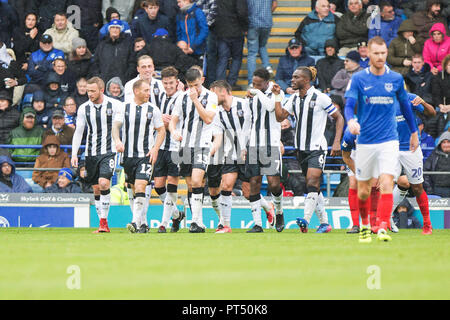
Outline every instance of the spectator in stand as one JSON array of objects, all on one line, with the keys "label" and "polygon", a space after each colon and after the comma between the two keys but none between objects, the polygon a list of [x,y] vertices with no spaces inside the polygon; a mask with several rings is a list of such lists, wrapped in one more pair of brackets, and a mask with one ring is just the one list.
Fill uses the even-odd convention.
[{"label": "spectator in stand", "polygon": [[[248,9],[247,0],[217,0],[217,9],[220,13],[217,17],[214,27],[214,31],[217,37],[218,58],[216,72],[216,80],[226,80],[232,86],[232,90],[240,91],[242,88],[236,84],[242,63],[244,40],[244,36],[248,30]],[[227,77],[227,71],[230,57],[231,63]]]},{"label": "spectator in stand", "polygon": [[[402,5],[403,11],[407,18],[411,18],[412,17],[414,13],[421,11],[426,11],[427,9],[427,1],[421,0],[408,0],[406,1],[402,1]],[[442,10],[442,14],[445,18],[449,18],[450,16],[450,1],[448,0],[441,0]]]},{"label": "spectator in stand", "polygon": [[20,26],[16,26],[13,32],[14,50],[16,54],[18,64],[21,66],[22,70],[27,70],[27,62],[32,52],[39,50],[39,39],[41,38],[42,34],[39,32],[37,24],[38,18],[36,13],[31,12],[26,15],[24,23],[21,23]]},{"label": "spectator in stand", "polygon": [[19,25],[18,17],[15,11],[9,4],[2,1],[0,4],[0,41],[4,43],[9,49],[11,46],[11,40],[13,33],[14,28]]},{"label": "spectator in stand", "polygon": [[54,23],[51,28],[45,31],[44,34],[47,34],[51,36],[53,40],[53,44],[56,49],[63,51],[66,56],[72,51],[72,39],[79,37],[79,32],[73,27],[71,22],[68,21],[67,16],[65,12],[60,12],[55,15],[54,19]]},{"label": "spectator in stand", "polygon": [[146,43],[144,39],[140,37],[139,37],[134,40],[134,50],[137,55],[146,45]]},{"label": "spectator in stand", "polygon": [[[14,145],[42,145],[42,137],[44,130],[41,126],[36,125],[36,113],[34,109],[30,107],[25,107],[21,114],[20,120],[20,124],[17,128],[13,129],[10,133],[9,139],[7,144]],[[11,154],[14,161],[27,162],[31,164],[36,160],[35,156],[39,155],[40,149],[33,149],[27,148],[25,149],[11,149]]]},{"label": "spectator in stand", "polygon": [[295,37],[303,43],[305,44],[304,49],[308,55],[322,56],[325,55],[325,42],[329,39],[335,38],[336,30],[336,24],[339,19],[330,11],[328,0],[318,0],[315,6],[315,10],[310,12],[301,22],[295,33]]},{"label": "spectator in stand", "polygon": [[18,18],[19,23],[24,21],[27,15],[31,12],[32,12],[36,13],[37,11],[36,0],[1,0],[1,2],[6,3],[8,3],[14,10]]},{"label": "spectator in stand", "polygon": [[52,110],[55,108],[62,108],[64,101],[68,94],[61,89],[61,83],[60,76],[54,72],[48,72],[46,84],[44,91],[44,98],[46,102],[46,109]]},{"label": "spectator in stand", "polygon": [[75,90],[76,83],[76,79],[77,79],[75,75],[72,71],[67,69],[67,67],[66,60],[62,57],[57,57],[53,62],[53,72],[59,76],[60,83],[60,87],[63,92],[67,94],[72,94]]},{"label": "spectator in stand", "polygon": [[122,102],[124,102],[124,87],[119,77],[115,77],[111,79],[110,79],[106,85],[105,92],[105,94],[109,97],[113,98]]},{"label": "spectator in stand", "polygon": [[387,61],[393,70],[405,76],[411,69],[412,61],[412,56],[415,54],[421,54],[422,48],[417,40],[417,35],[416,28],[412,21],[413,20],[404,20],[400,26],[397,33],[398,35],[391,43],[389,46]]},{"label": "spectator in stand", "polygon": [[450,37],[447,36],[445,26],[441,23],[437,23],[432,26],[429,33],[431,37],[426,40],[423,51],[424,62],[428,64],[431,68],[431,72],[433,75],[437,75],[439,71],[442,71],[442,62],[445,57],[450,54]]},{"label": "spectator in stand", "polygon": [[433,104],[435,108],[439,108],[436,116],[429,121],[428,126],[426,126],[427,133],[428,133],[435,138],[439,137],[440,135],[450,127],[450,55],[447,55],[442,63],[442,70],[437,75],[432,78],[432,94]]},{"label": "spectator in stand", "polygon": [[357,50],[360,55],[360,65],[362,68],[366,68],[369,67],[369,62],[370,60],[368,56],[368,51],[367,42],[363,41],[362,41],[357,44]]},{"label": "spectator in stand", "polygon": [[[62,168],[70,166],[70,160],[68,154],[60,149],[60,143],[58,139],[54,136],[47,136],[44,140],[42,144],[41,154],[36,160],[34,168]],[[39,171],[35,170],[37,171],[33,171],[32,178],[33,181],[44,189],[51,186],[54,182],[55,183],[58,177],[58,171]]]},{"label": "spectator in stand", "polygon": [[0,91],[6,91],[13,97],[15,87],[24,85],[27,81],[25,74],[18,63],[14,59],[10,54],[6,48],[6,45],[0,41]]},{"label": "spectator in stand", "polygon": [[123,83],[134,77],[136,73],[136,56],[133,49],[133,43],[130,37],[126,37],[123,32],[123,23],[119,20],[112,20],[108,27],[109,35],[100,42],[95,53],[91,72],[91,76],[100,76],[106,84],[111,78],[116,76],[120,77]]},{"label": "spectator in stand", "polygon": [[175,40],[175,35],[171,33],[172,29],[171,27],[169,18],[160,12],[159,0],[147,0],[144,4],[144,8],[147,15],[139,17],[139,19],[134,19],[131,27],[132,29],[132,36],[134,40],[138,37],[141,37],[145,39],[146,43],[150,43],[153,38],[153,34],[159,29],[162,28],[168,30],[169,34],[169,37],[171,41]]},{"label": "spectator in stand", "polygon": [[[441,172],[450,172],[450,132],[446,130],[440,137],[438,141],[437,146],[431,155],[426,159],[424,166],[424,171]],[[425,183],[424,181],[424,187],[427,193],[436,195],[447,198],[450,198],[450,180],[447,175],[428,175],[424,174]]]},{"label": "spectator in stand", "polygon": [[92,187],[92,185],[86,182],[86,165],[84,160],[80,160],[77,170],[76,174],[77,178],[76,182],[81,189],[83,194],[84,193],[91,193],[93,192]]},{"label": "spectator in stand", "polygon": [[54,18],[56,14],[66,12],[68,6],[70,5],[72,0],[36,0],[36,8],[38,9],[39,23],[39,28],[42,33],[53,26],[52,25],[54,22]]},{"label": "spectator in stand", "polygon": [[73,96],[76,102],[77,108],[82,104],[87,101],[89,100],[87,93],[87,80],[84,78],[80,78],[77,82],[76,87],[76,91]]},{"label": "spectator in stand", "polygon": [[393,221],[398,228],[403,229],[421,229],[422,225],[420,221],[414,215],[414,209],[406,197],[395,209],[393,213]]},{"label": "spectator in stand", "polygon": [[363,70],[359,63],[360,59],[359,52],[355,51],[348,52],[344,61],[344,69],[339,70],[336,74],[332,80],[331,84],[334,90],[334,93],[341,96],[345,100],[344,96],[348,84],[353,74],[359,71]]},{"label": "spectator in stand", "polygon": [[73,178],[73,173],[71,169],[69,168],[64,168],[59,171],[57,181],[52,185],[44,189],[43,193],[82,193],[81,189],[77,183],[74,183]]},{"label": "spectator in stand", "polygon": [[73,50],[69,55],[68,61],[68,65],[67,67],[70,72],[74,74],[76,80],[77,79],[84,78],[88,77],[89,72],[92,65],[92,60],[93,56],[91,52],[87,47],[87,44],[85,40],[81,38],[74,38],[72,41],[72,46]]},{"label": "spectator in stand", "polygon": [[0,91],[0,144],[7,144],[9,137],[10,132],[14,129],[18,127],[20,123],[20,113],[16,108],[12,106],[12,98],[8,92],[4,91]]},{"label": "spectator in stand", "polygon": [[341,48],[338,54],[340,56],[345,56],[349,52],[357,49],[357,45],[359,42],[368,40],[368,32],[367,21],[370,16],[363,8],[361,0],[348,0],[348,7],[349,11],[345,13],[336,25],[336,35],[339,41]]},{"label": "spectator in stand", "polygon": [[160,71],[169,66],[174,66],[179,72],[182,77],[184,77],[183,75],[189,68],[197,63],[197,61],[184,53],[179,47],[170,41],[167,30],[163,29],[159,29],[154,35],[151,45],[147,44],[138,54],[139,57],[147,55],[153,58],[155,70]]},{"label": "spectator in stand", "polygon": [[133,16],[133,11],[135,3],[135,1],[113,0],[103,0],[102,7],[102,13],[105,18],[106,16],[106,12],[107,8],[113,7],[118,10],[119,13],[123,20],[129,22],[132,20]]},{"label": "spectator in stand", "polygon": [[16,167],[14,161],[9,157],[1,154],[0,159],[0,169],[1,167],[0,176],[0,193],[32,193],[32,188],[27,183],[24,178],[17,174],[16,173]]},{"label": "spectator in stand", "polygon": [[413,14],[411,18],[417,30],[418,34],[417,40],[423,49],[425,41],[430,37],[429,32],[431,28],[434,24],[439,22],[443,23],[447,30],[447,22],[445,17],[443,17],[441,13],[442,9],[442,0],[427,0],[426,10],[420,11]]},{"label": "spectator in stand", "polygon": [[433,104],[432,96],[431,91],[431,86],[433,75],[430,71],[430,66],[424,63],[422,55],[418,53],[412,56],[412,67],[409,71],[405,76],[405,82],[410,92],[415,94],[423,98],[428,104]]},{"label": "spectator in stand", "polygon": [[247,0],[249,9],[249,28],[247,36],[248,58],[247,66],[248,72],[248,84],[252,85],[253,74],[256,69],[256,58],[259,53],[264,68],[273,76],[274,74],[269,58],[266,46],[269,38],[273,23],[272,18],[272,14],[278,6],[277,0]]},{"label": "spectator in stand", "polygon": [[64,53],[60,50],[53,48],[53,40],[51,36],[45,33],[40,39],[39,46],[40,44],[40,49],[32,53],[28,62],[28,66],[27,73],[29,75],[31,84],[35,84],[40,86],[45,84],[47,73],[52,70],[53,66],[52,63],[55,58],[63,56],[64,58]]},{"label": "spectator in stand", "polygon": [[46,108],[45,98],[44,97],[44,93],[40,90],[37,91],[33,93],[33,97],[32,106],[36,113],[36,125],[38,125],[45,129],[47,128],[51,120],[51,117],[52,113],[50,109]]},{"label": "spectator in stand", "polygon": [[275,79],[276,83],[280,85],[281,89],[287,94],[293,94],[296,92],[291,87],[291,81],[293,72],[299,67],[303,66],[307,67],[315,65],[315,60],[303,51],[303,45],[297,38],[292,38],[288,43],[285,56],[280,57],[279,61],[276,75]]},{"label": "spectator in stand", "polygon": [[177,45],[182,49],[185,54],[189,55],[199,61],[199,65],[203,65],[202,58],[206,50],[206,42],[208,34],[208,26],[205,14],[203,12],[192,0],[178,0],[178,5],[180,8],[180,12],[177,16]]},{"label": "spectator in stand", "polygon": [[[207,39],[206,66],[206,79],[204,85],[209,88],[210,84],[212,84],[216,79],[216,70],[218,55],[217,41],[217,37],[214,31],[214,28],[217,15],[217,7],[216,0],[198,0],[197,4],[203,11],[206,17],[207,22],[209,30]],[[163,0],[167,3],[178,1],[176,0]]]},{"label": "spectator in stand", "polygon": [[317,61],[316,67],[318,72],[317,75],[318,83],[318,87],[321,91],[325,93],[329,93],[332,89],[331,81],[338,71],[344,68],[344,61],[337,56],[338,47],[337,43],[335,39],[330,39],[325,42],[325,57]]},{"label": "spectator in stand", "polygon": [[371,21],[368,34],[368,40],[376,36],[379,36],[385,40],[387,46],[389,47],[390,42],[397,37],[397,32],[403,20],[401,17],[396,15],[394,9],[393,5],[389,2],[385,1],[381,1],[379,4],[380,13],[374,17]]},{"label": "spectator in stand", "polygon": [[53,110],[52,121],[52,126],[43,133],[43,139],[45,140],[47,136],[53,135],[57,137],[61,145],[72,145],[72,140],[75,130],[74,128],[69,126],[65,124],[65,118],[63,110],[59,109]]},{"label": "spectator in stand", "polygon": [[121,20],[120,14],[119,13],[115,8],[111,7],[106,10],[106,19],[107,23],[103,25],[99,32],[99,39],[101,40],[106,36],[109,34],[108,27],[109,27],[109,23],[113,20],[119,20],[122,22],[123,26],[123,33],[131,36],[131,30],[130,26],[127,21]]},{"label": "spectator in stand", "polygon": [[417,122],[420,135],[419,142],[420,140],[420,146],[422,150],[424,160],[425,159],[427,159],[434,149],[435,147],[435,139],[431,136],[424,130],[425,126],[420,117],[419,119],[418,117]]},{"label": "spectator in stand", "polygon": [[73,128],[74,130],[76,126],[77,106],[75,99],[71,96],[70,96],[65,99],[64,108],[63,106],[64,112],[64,117],[65,121],[64,122],[67,126]]},{"label": "spectator in stand", "polygon": [[[80,13],[81,19],[79,28],[80,37],[86,40],[87,46],[91,52],[94,52],[98,44],[99,40],[98,35],[99,31],[103,24],[102,7],[102,0],[71,0],[71,4],[77,6],[81,9]],[[76,48],[72,47],[72,51]]]}]

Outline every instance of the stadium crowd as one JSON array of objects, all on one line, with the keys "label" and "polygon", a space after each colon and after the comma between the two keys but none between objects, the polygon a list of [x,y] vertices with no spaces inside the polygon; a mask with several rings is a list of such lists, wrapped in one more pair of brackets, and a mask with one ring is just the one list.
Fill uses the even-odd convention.
[{"label": "stadium crowd", "polygon": [[[0,192],[31,192],[31,188],[16,172],[16,166],[43,168],[62,168],[60,172],[34,171],[32,180],[46,192],[90,192],[78,170],[71,170],[69,158],[60,145],[71,145],[76,126],[77,107],[88,100],[86,88],[88,78],[98,76],[106,83],[105,95],[123,102],[125,98],[126,83],[137,77],[137,59],[146,54],[153,58],[156,79],[163,68],[173,66],[178,69],[180,81],[191,66],[198,65],[204,67],[207,87],[216,80],[226,80],[235,91],[247,90],[237,84],[243,58],[244,42],[247,37],[248,57],[248,83],[250,87],[256,66],[256,56],[260,55],[263,65],[288,97],[296,91],[291,88],[292,73],[300,66],[315,66],[318,72],[315,87],[329,95],[337,108],[342,111],[345,100],[344,94],[353,74],[368,66],[367,40],[380,35],[388,44],[389,52],[387,61],[390,67],[403,75],[408,91],[415,93],[435,108],[438,114],[430,119],[422,117],[419,128],[422,145],[436,148],[424,158],[426,171],[450,171],[450,41],[448,25],[450,21],[450,0],[444,0],[328,0],[312,0],[311,11],[301,22],[286,47],[286,54],[280,58],[276,70],[271,66],[266,48],[272,26],[272,14],[278,5],[275,0],[0,0],[0,145],[42,145],[41,149],[18,148],[12,149],[0,148]],[[438,175],[426,177],[425,187],[428,193],[450,197],[450,179]],[[301,194],[305,191],[297,184],[301,177],[293,175],[282,181]],[[286,121],[282,127],[283,137],[288,142],[292,122]],[[329,146],[333,140],[333,122],[330,117],[327,127]]]}]

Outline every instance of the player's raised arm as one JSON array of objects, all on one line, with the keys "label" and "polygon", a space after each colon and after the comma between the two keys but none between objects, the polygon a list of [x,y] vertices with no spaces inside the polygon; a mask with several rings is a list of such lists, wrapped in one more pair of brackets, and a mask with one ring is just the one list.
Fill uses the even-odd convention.
[{"label": "player's raised arm", "polygon": [[283,108],[282,107],[281,103],[283,98],[281,94],[281,87],[277,84],[275,83],[272,88],[272,93],[274,94],[275,100],[275,111],[276,119],[278,122],[282,122],[284,120],[289,116],[289,112]]}]

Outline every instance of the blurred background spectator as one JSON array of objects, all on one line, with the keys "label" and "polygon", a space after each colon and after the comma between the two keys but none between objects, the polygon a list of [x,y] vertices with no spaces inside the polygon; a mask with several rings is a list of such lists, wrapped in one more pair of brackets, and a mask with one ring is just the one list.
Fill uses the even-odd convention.
[{"label": "blurred background spectator", "polygon": [[340,59],[337,55],[338,49],[337,41],[334,39],[330,39],[325,42],[325,57],[318,60],[316,65],[317,71],[318,87],[322,92],[327,93],[331,92],[332,88],[331,82],[333,78],[340,69],[344,68],[344,60]]},{"label": "blurred background spectator", "polygon": [[69,168],[64,168],[59,171],[58,175],[57,180],[54,184],[44,189],[43,193],[80,193],[82,192],[80,187],[73,181],[73,173],[71,169]]},{"label": "blurred background spectator", "polygon": [[17,174],[16,173],[16,167],[14,161],[12,161],[10,157],[4,155],[0,155],[0,193],[31,193],[32,189],[27,183],[24,178]]},{"label": "blurred background spectator", "polygon": [[[439,172],[439,171],[450,172],[450,131],[446,131],[441,135],[439,139],[436,147],[432,154],[428,158],[425,162],[424,167],[424,171],[428,171]],[[437,195],[443,197],[450,197],[450,180],[448,175],[426,175],[425,173],[424,178],[425,179],[424,186],[427,193]]]}]

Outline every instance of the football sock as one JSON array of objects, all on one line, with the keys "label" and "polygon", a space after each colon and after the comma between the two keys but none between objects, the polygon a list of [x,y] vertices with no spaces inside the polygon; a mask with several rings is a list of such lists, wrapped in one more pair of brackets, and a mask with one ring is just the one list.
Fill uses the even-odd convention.
[{"label": "football sock", "polygon": [[304,203],[305,208],[304,209],[304,219],[309,223],[316,208],[319,195],[318,192],[309,192],[307,195],[307,196]]},{"label": "football sock", "polygon": [[143,224],[146,224],[146,218],[144,218],[144,211],[146,198],[145,197],[145,193],[136,193],[134,202],[133,213],[133,222],[135,222],[138,228]]},{"label": "football sock", "polygon": [[177,203],[177,185],[169,184],[168,183],[167,190],[166,202],[168,198],[172,203],[172,216],[174,219],[178,219],[180,214],[176,205]]},{"label": "football sock", "polygon": [[127,193],[129,201],[129,204],[130,206],[132,212],[134,208],[134,194],[132,188],[127,188]]},{"label": "football sock", "polygon": [[393,204],[393,194],[391,193],[389,194],[381,194],[378,204],[377,215],[379,218],[380,223],[381,223],[385,222],[388,227],[390,224],[390,220]]},{"label": "football sock", "polygon": [[213,208],[218,217],[220,222],[218,223],[222,222],[221,212],[220,203],[220,199],[219,201],[220,195],[220,194],[216,195],[210,195],[212,208]]},{"label": "football sock", "polygon": [[406,196],[408,192],[408,189],[405,189],[397,185],[394,187],[393,194],[393,206],[391,214],[393,212],[399,204],[403,201]]},{"label": "football sock", "polygon": [[231,215],[232,204],[232,200],[231,191],[222,191],[221,194],[220,202],[222,217],[222,221],[224,226],[226,226],[230,227]]},{"label": "football sock", "polygon": [[111,194],[110,196],[110,191],[109,189],[107,190],[101,190],[100,200],[101,204],[101,218],[106,219],[108,218],[109,211],[110,205],[110,200]]},{"label": "football sock", "polygon": [[352,222],[353,226],[359,226],[359,214],[358,201],[357,190],[355,189],[349,189],[348,195],[348,199],[351,215]]},{"label": "football sock", "polygon": [[424,227],[426,223],[427,224],[431,225],[429,209],[429,205],[427,193],[426,194],[425,189],[420,196],[416,198],[418,204],[423,217]]},{"label": "football sock", "polygon": [[192,221],[196,223],[200,227],[204,227],[202,219],[202,206],[203,192],[203,188],[193,188],[192,199],[191,198],[192,217]]},{"label": "football sock", "polygon": [[358,196],[358,204],[359,212],[361,217],[361,221],[363,226],[368,226],[369,224],[369,218],[370,202],[370,197],[365,200],[361,200]]},{"label": "football sock", "polygon": [[325,205],[324,198],[322,193],[319,193],[316,208],[315,210],[320,222],[320,224],[328,224],[328,217],[325,209]]},{"label": "football sock", "polygon": [[282,190],[280,190],[279,194],[272,193],[272,197],[275,209],[276,210],[276,214],[280,214],[282,213],[282,209],[283,195]]},{"label": "football sock", "polygon": [[[161,225],[167,228],[174,211],[173,206],[174,208],[174,198],[172,193],[169,193],[165,198],[163,210],[163,216]],[[176,198],[176,193],[175,195],[175,200]]]},{"label": "football sock", "polygon": [[147,213],[150,201],[152,190],[152,185],[150,184],[148,184],[145,189],[145,198],[146,200],[144,206],[144,210],[146,216],[147,214]]},{"label": "football sock", "polygon": [[94,195],[95,201],[95,206],[97,214],[99,219],[101,219],[101,215],[102,209],[101,209],[102,207],[101,206],[100,195]]},{"label": "football sock", "polygon": [[264,210],[265,211],[267,212],[271,210],[271,206],[267,201],[261,194],[260,196],[260,202],[261,206]]},{"label": "football sock", "polygon": [[377,212],[378,202],[380,195],[380,193],[376,187],[372,187],[371,192],[370,199],[371,203],[370,206],[370,224],[371,226],[375,226],[376,225],[377,215],[376,216]]},{"label": "football sock", "polygon": [[250,198],[251,209],[253,218],[255,225],[262,227],[261,208],[261,200],[260,202],[261,195],[259,194],[255,195],[251,195]]},{"label": "football sock", "polygon": [[160,199],[163,204],[164,204],[167,193],[166,187],[161,187],[163,188],[155,188],[156,193],[158,194]]}]

